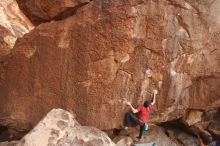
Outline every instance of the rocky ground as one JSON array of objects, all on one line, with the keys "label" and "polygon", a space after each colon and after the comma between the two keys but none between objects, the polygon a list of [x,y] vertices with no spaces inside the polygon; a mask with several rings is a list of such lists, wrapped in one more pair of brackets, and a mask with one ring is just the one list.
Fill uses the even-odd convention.
[{"label": "rocky ground", "polygon": [[172,126],[163,126],[163,128],[155,125],[149,125],[148,131],[145,131],[142,139],[138,141],[136,137],[139,132],[139,127],[130,127],[126,130],[122,129],[118,130],[118,132],[112,130],[107,132],[108,137],[106,133],[101,131],[96,128],[87,126],[82,126],[76,121],[76,117],[71,113],[61,109],[53,109],[29,132],[22,139],[18,141],[4,142],[0,143],[0,146],[46,146],[50,145],[59,146],[98,146],[133,146],[133,144],[151,144],[155,143],[159,146],[179,146],[183,145],[185,146],[192,145],[196,145],[197,141],[197,138]]},{"label": "rocky ground", "polygon": [[[219,126],[219,122],[212,120],[208,127],[209,132],[202,129],[195,129],[195,126],[191,127],[187,127],[179,120],[174,121],[157,126],[158,125],[149,125],[149,130],[145,131],[141,140],[136,138],[139,133],[139,126],[134,126],[130,127],[126,130],[124,129],[120,129],[108,130],[104,132],[96,128],[88,126],[81,126],[76,120],[75,114],[69,112],[62,109],[53,109],[30,131],[21,139],[16,141],[11,139],[5,139],[11,141],[4,142],[0,142],[0,146],[46,146],[50,145],[59,146],[98,146],[132,146],[135,144],[144,144],[144,146],[152,146],[155,144],[158,146],[196,146],[198,143],[198,138],[196,134],[198,132],[205,132],[210,135],[213,134],[213,140],[219,139],[220,134]],[[0,137],[4,136],[3,135],[1,130]]]}]

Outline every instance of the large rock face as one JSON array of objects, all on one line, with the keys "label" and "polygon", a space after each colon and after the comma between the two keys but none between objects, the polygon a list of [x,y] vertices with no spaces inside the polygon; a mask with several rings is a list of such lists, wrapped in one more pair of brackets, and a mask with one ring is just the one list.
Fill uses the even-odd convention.
[{"label": "large rock face", "polygon": [[25,34],[29,32],[33,27],[32,23],[30,22],[20,10],[16,1],[14,0],[1,0],[0,3],[0,58],[5,55],[9,54],[14,45],[16,40],[21,37]]},{"label": "large rock face", "polygon": [[27,135],[23,137],[17,145],[18,146],[47,146],[51,145],[56,146],[110,146],[115,146],[115,145],[111,140],[105,133],[94,127],[82,126],[78,123],[73,115],[73,114],[61,109],[53,109],[47,114],[45,118],[38,123],[34,129],[30,131]]},{"label": "large rock face", "polygon": [[126,108],[123,101],[130,100],[137,104],[141,103],[146,99],[151,99],[150,90],[157,88],[160,92],[153,114],[150,118],[152,122],[162,122],[182,117],[188,109],[209,110],[220,106],[220,81],[219,77],[220,69],[219,33],[220,25],[220,2],[216,0],[212,2],[188,0],[157,0],[141,1],[95,0],[80,8],[75,15],[62,20],[42,24],[17,42],[11,54],[4,61],[1,70],[0,99],[6,101],[0,103],[0,123],[20,130],[30,128],[45,114],[53,107],[61,107],[65,109],[72,110],[77,114],[78,121],[84,125],[91,125],[104,129],[108,129],[120,126]]}]

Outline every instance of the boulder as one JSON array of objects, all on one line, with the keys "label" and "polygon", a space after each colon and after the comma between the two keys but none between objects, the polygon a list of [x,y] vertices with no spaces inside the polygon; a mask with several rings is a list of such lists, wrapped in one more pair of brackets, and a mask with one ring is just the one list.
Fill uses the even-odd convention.
[{"label": "boulder", "polygon": [[40,24],[41,23],[53,20],[58,20],[72,15],[76,12],[78,8],[88,3],[91,0],[17,0],[18,4],[21,9],[32,22],[36,25]]},{"label": "boulder", "polygon": [[[149,143],[149,145],[151,144],[153,146],[155,145],[160,146],[178,146],[178,143],[176,143],[165,134],[165,130],[163,128],[153,125],[155,126],[150,126],[150,129],[146,131],[145,132],[142,139],[140,140],[142,141],[137,141],[136,144],[145,143]],[[135,138],[138,134],[138,132],[132,135],[133,139],[135,139]]]},{"label": "boulder", "polygon": [[171,123],[180,129],[184,129],[186,131],[195,135],[198,135],[202,133],[206,137],[210,137],[212,133],[212,136],[219,138],[218,132],[218,128],[220,125],[218,124],[219,122],[219,110],[217,109],[213,110],[212,110],[204,112],[195,110],[191,110],[181,119]]},{"label": "boulder", "polygon": [[5,102],[0,102],[0,124],[19,130],[27,130],[34,126],[40,118],[56,106],[76,113],[79,122],[83,124],[97,127],[101,129],[113,129],[121,126],[124,114],[127,109],[124,101],[130,101],[134,104],[142,104],[144,100],[151,100],[151,91],[157,88],[159,92],[156,104],[148,122],[159,123],[177,119],[184,116],[189,109],[196,109],[205,111],[218,108],[220,104],[220,77],[219,43],[220,36],[219,29],[219,18],[220,3],[216,1],[212,3],[207,2],[170,0],[149,1],[137,0],[120,1],[116,0],[93,0],[78,9],[74,15],[60,20],[41,24],[32,31],[17,41],[12,53],[3,60],[4,66],[0,67],[0,99]]},{"label": "boulder", "polygon": [[215,138],[220,139],[220,121],[213,121],[209,123],[208,130],[209,130],[211,134],[213,134]]},{"label": "boulder", "polygon": [[189,126],[194,125],[197,123],[202,121],[203,112],[201,111],[194,110],[190,110],[183,118],[182,120],[185,124]]},{"label": "boulder", "polygon": [[30,131],[27,135],[23,137],[17,145],[18,146],[46,146],[50,145],[63,146],[77,146],[81,145],[96,146],[115,146],[115,145],[107,135],[107,134],[96,128],[92,127],[85,126],[81,126],[76,120],[74,116],[71,113],[61,109],[53,109]]},{"label": "boulder", "polygon": [[135,127],[129,127],[126,134],[124,133],[119,135],[120,136],[117,136],[112,140],[116,143],[122,141],[120,142],[124,142],[127,138],[127,136],[125,135],[129,135],[130,139],[131,137],[134,142],[134,144],[147,144],[151,146],[151,145],[166,146],[178,146],[178,143],[175,142],[171,139],[165,134],[165,130],[161,127],[154,125],[149,125],[149,130],[145,131],[144,132],[141,140],[140,140],[136,138],[139,134],[139,126]]},{"label": "boulder", "polygon": [[193,146],[198,144],[198,140],[197,137],[196,137],[193,135],[189,133],[187,133],[181,129],[178,128],[173,126],[170,126],[165,128],[166,130],[167,135],[174,141],[180,145],[189,146]]},{"label": "boulder", "polygon": [[132,146],[130,145],[134,144],[134,142],[132,138],[127,136],[117,136],[119,137],[115,137],[113,140],[116,145],[117,146]]},{"label": "boulder", "polygon": [[19,8],[17,3],[16,0],[1,0],[0,3],[0,46],[0,59],[4,56],[8,54],[9,54],[15,43],[17,39],[17,38],[21,38],[24,34],[28,33],[29,31],[33,29],[33,25],[32,24],[21,11]]}]

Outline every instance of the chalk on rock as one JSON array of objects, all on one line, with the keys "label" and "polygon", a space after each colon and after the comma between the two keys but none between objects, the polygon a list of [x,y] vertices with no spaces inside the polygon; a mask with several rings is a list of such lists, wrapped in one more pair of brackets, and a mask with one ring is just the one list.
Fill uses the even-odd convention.
[{"label": "chalk on rock", "polygon": [[174,77],[175,75],[176,77],[176,71],[175,70],[171,68],[170,71],[170,75]]},{"label": "chalk on rock", "polygon": [[158,88],[161,88],[163,83],[163,81],[159,81],[158,84]]},{"label": "chalk on rock", "polygon": [[152,77],[152,73],[151,69],[147,69],[145,72],[145,73],[147,76],[148,77]]}]

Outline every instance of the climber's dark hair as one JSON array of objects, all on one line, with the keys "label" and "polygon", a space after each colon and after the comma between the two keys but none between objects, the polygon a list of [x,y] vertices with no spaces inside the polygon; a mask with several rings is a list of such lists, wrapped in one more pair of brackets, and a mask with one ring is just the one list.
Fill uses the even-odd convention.
[{"label": "climber's dark hair", "polygon": [[144,102],[144,107],[146,108],[150,105],[150,101],[145,100],[147,101]]},{"label": "climber's dark hair", "polygon": [[201,133],[200,131],[199,136],[202,140],[205,145],[209,145],[212,141],[212,137],[208,132],[204,131],[202,132]]}]

